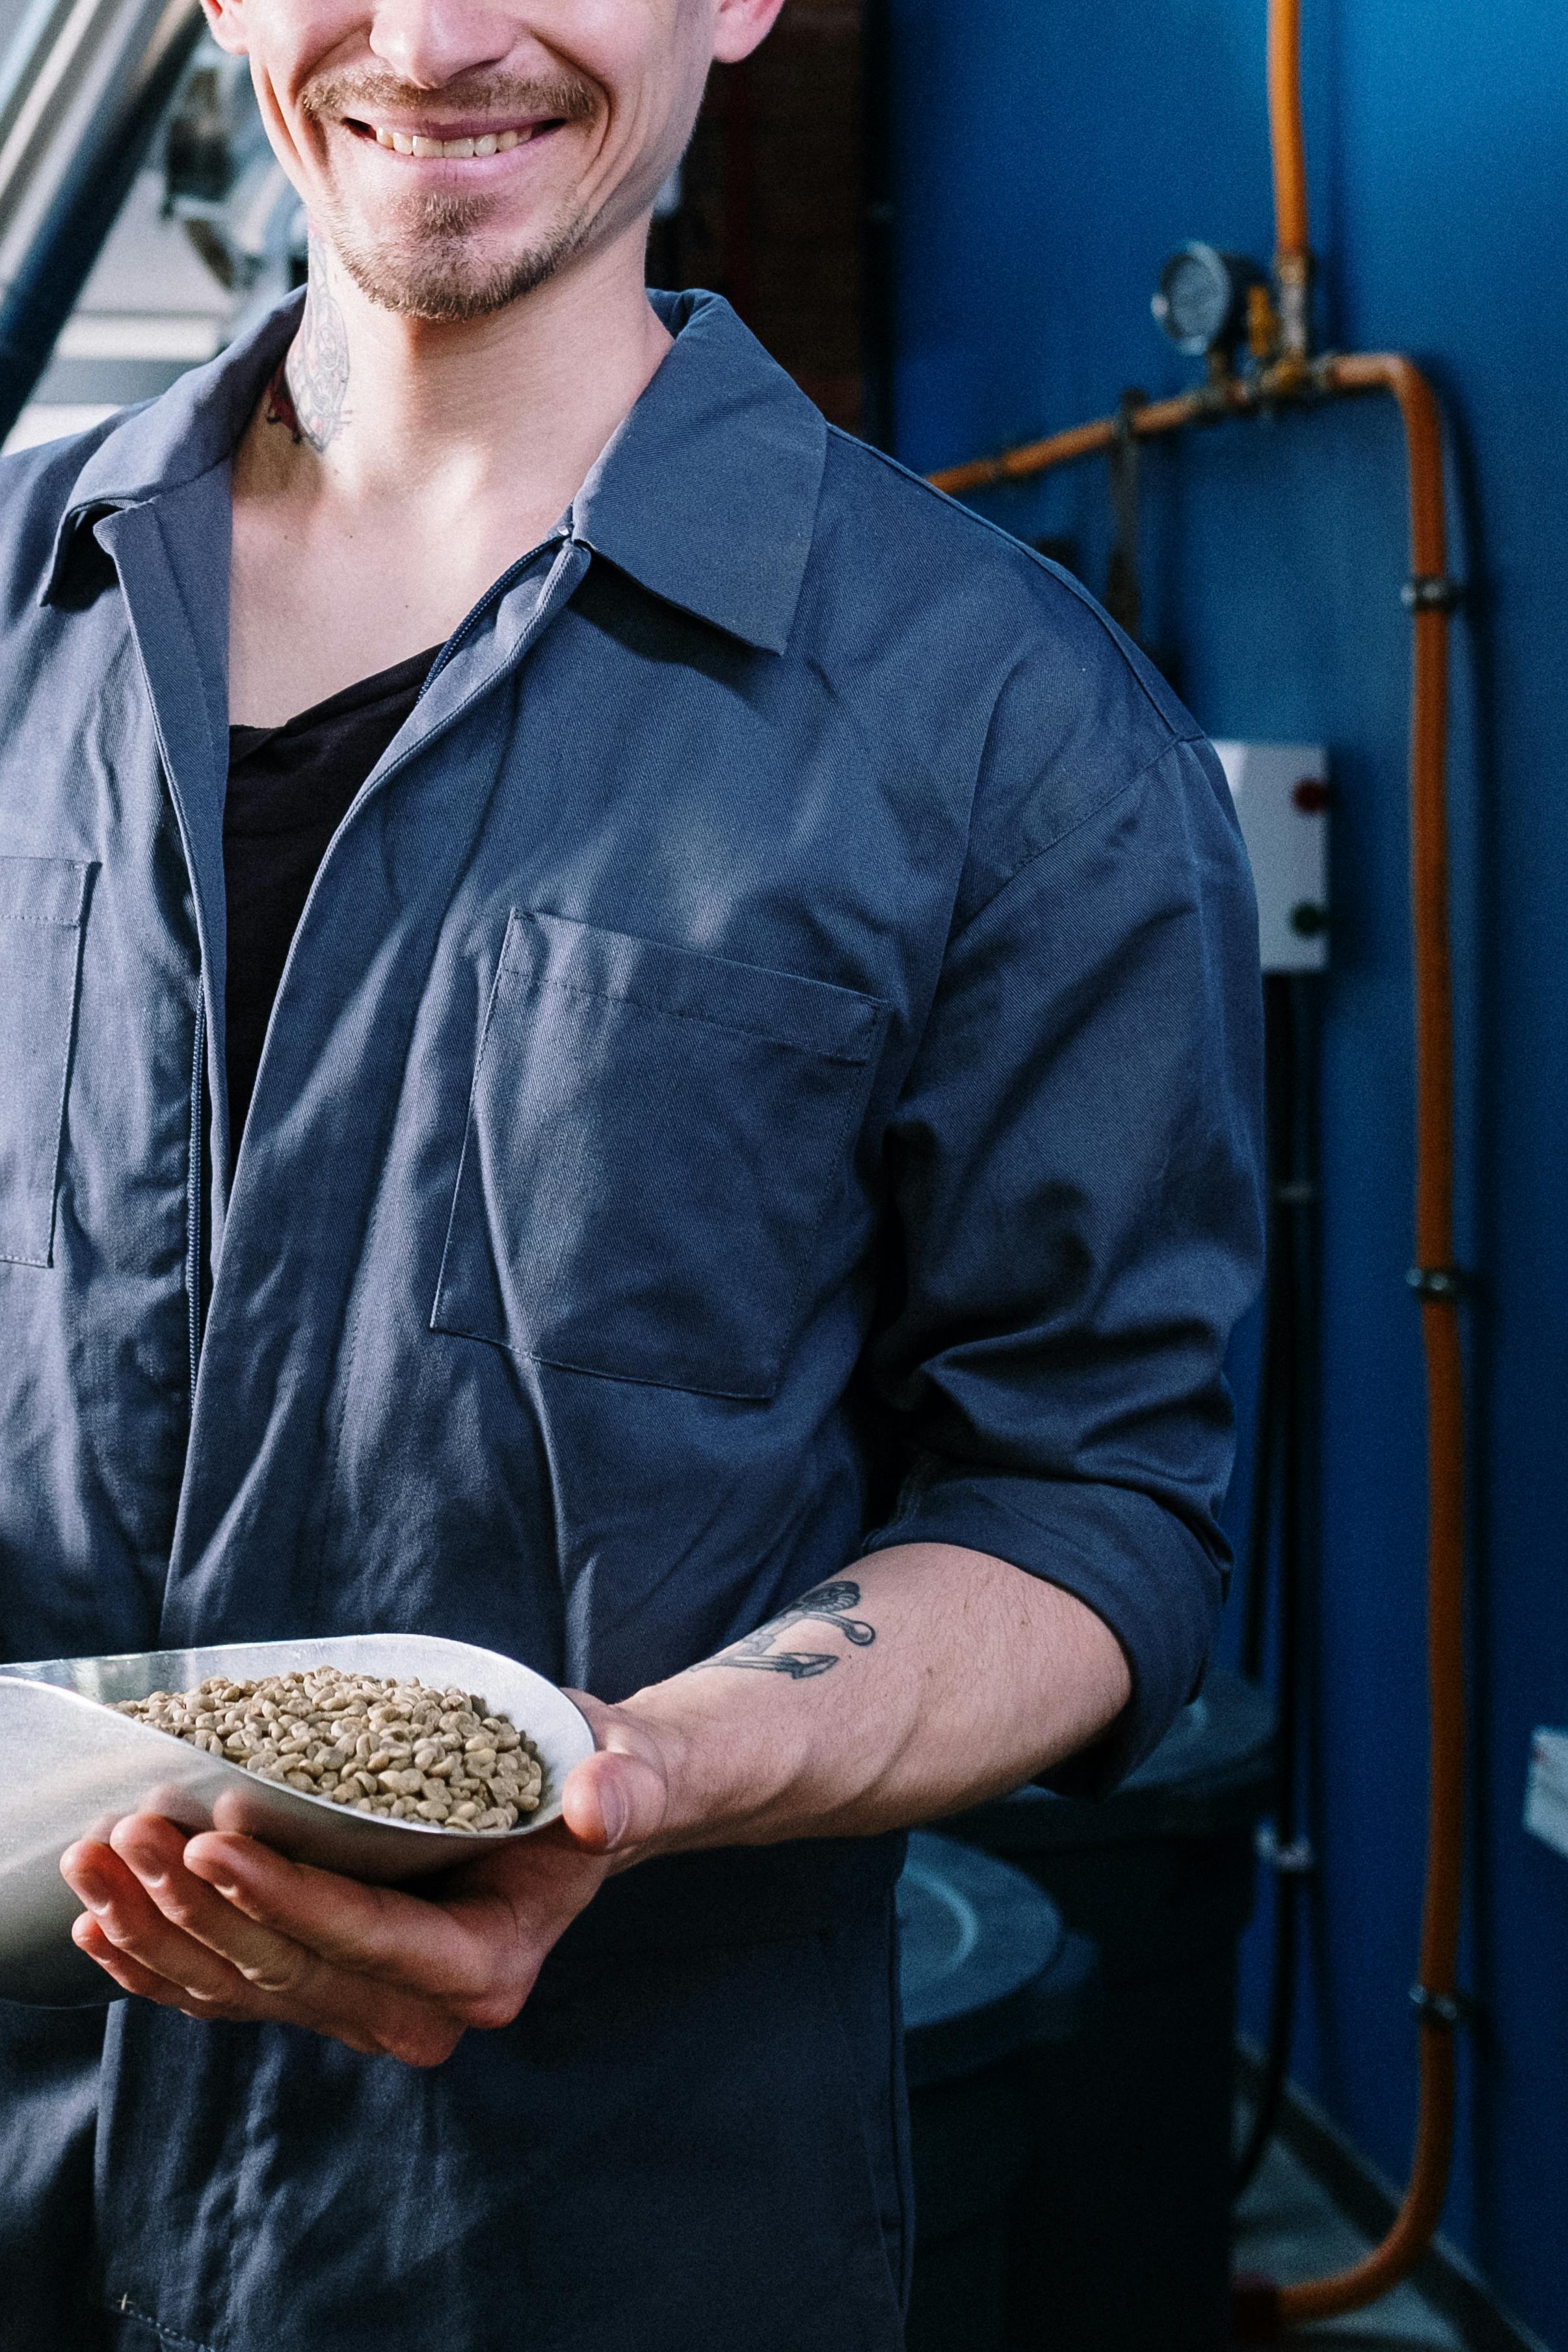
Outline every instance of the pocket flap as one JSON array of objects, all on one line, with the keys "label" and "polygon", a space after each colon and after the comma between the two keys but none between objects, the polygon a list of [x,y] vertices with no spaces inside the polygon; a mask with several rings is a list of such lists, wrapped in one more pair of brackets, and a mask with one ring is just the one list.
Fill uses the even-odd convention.
[{"label": "pocket flap", "polygon": [[543,987],[758,1036],[805,1054],[859,1065],[870,1058],[881,1012],[877,1002],[835,985],[794,973],[745,964],[576,922],[549,914],[514,910],[503,952],[503,970],[527,987]]},{"label": "pocket flap", "polygon": [[86,864],[53,857],[0,856],[0,920],[75,928],[81,923],[89,867]]}]

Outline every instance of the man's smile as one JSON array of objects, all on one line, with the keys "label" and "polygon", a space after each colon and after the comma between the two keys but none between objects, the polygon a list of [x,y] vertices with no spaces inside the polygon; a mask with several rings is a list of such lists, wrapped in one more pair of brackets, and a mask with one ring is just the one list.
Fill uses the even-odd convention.
[{"label": "man's smile", "polygon": [[363,142],[413,160],[465,161],[492,157],[542,140],[564,126],[562,117],[506,122],[473,119],[450,122],[398,123],[343,117],[343,126]]}]

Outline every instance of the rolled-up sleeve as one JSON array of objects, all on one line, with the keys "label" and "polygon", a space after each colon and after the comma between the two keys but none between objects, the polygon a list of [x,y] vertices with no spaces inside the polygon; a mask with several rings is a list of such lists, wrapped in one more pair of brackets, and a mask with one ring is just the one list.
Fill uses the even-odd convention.
[{"label": "rolled-up sleeve", "polygon": [[1107,1738],[1052,1778],[1073,1793],[1103,1792],[1153,1748],[1202,1679],[1230,1557],[1217,1519],[1230,1470],[1234,1427],[1221,1362],[1230,1329],[1255,1293],[1261,1260],[1260,1151],[1260,1032],[1256,916],[1249,876],[1218,761],[1200,740],[1177,740],[1040,844],[955,926],[932,1012],[885,1144],[899,1263],[893,1297],[868,1360],[874,1386],[903,1428],[910,1466],[895,1510],[866,1549],[934,1540],[991,1554],[1071,1591],[1118,1635],[1131,1664],[1134,1696]]}]

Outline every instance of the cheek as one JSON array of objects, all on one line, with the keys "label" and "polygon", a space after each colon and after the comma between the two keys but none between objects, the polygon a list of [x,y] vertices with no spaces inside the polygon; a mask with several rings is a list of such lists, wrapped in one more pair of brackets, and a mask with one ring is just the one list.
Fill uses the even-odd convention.
[{"label": "cheek", "polygon": [[697,111],[712,56],[711,33],[712,0],[547,0],[547,5],[529,9],[530,26],[562,62],[588,77],[610,96],[616,139],[632,122],[642,134]]},{"label": "cheek", "polygon": [[308,193],[305,184],[321,170],[322,153],[315,127],[301,113],[298,95],[320,73],[365,60],[370,26],[361,0],[341,0],[341,5],[323,5],[317,0],[289,5],[289,0],[271,0],[250,24],[249,55],[253,85],[267,138],[289,178],[303,195]]},{"label": "cheek", "polygon": [[272,151],[296,192],[308,202],[314,173],[311,152],[305,141],[297,112],[279,100],[275,87],[253,60],[253,79],[262,121]]},{"label": "cheek", "polygon": [[584,40],[574,43],[582,69],[591,73],[611,99],[600,159],[606,174],[649,201],[685,150],[706,86],[709,58],[706,47],[672,37],[667,7],[654,13],[635,5],[625,11],[613,48],[607,40],[601,58],[591,61]]}]

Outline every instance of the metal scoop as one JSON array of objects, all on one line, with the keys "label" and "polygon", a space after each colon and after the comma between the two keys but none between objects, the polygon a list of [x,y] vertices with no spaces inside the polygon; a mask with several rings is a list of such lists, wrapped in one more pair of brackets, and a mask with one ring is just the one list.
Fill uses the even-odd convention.
[{"label": "metal scoop", "polygon": [[[59,1857],[78,1838],[106,1838],[120,1819],[135,1811],[158,1812],[189,1832],[217,1828],[252,1833],[288,1857],[366,1881],[391,1884],[448,1869],[498,1844],[528,1835],[559,1817],[565,1778],[595,1747],[585,1717],[552,1683],[514,1660],[459,1642],[412,1634],[385,1633],[287,1643],[274,1642],[28,1663],[0,1667],[0,1999],[38,2005],[90,2006],[120,1997],[110,1980],[71,1943],[70,1926],[81,1906],[58,1874]],[[462,1835],[430,1824],[368,1816],[256,1774],[111,1709],[115,1702],[193,1688],[216,1674],[252,1679],[319,1664],[465,1689],[510,1718],[537,1748],[544,1769],[540,1806],[504,1837]]]}]

